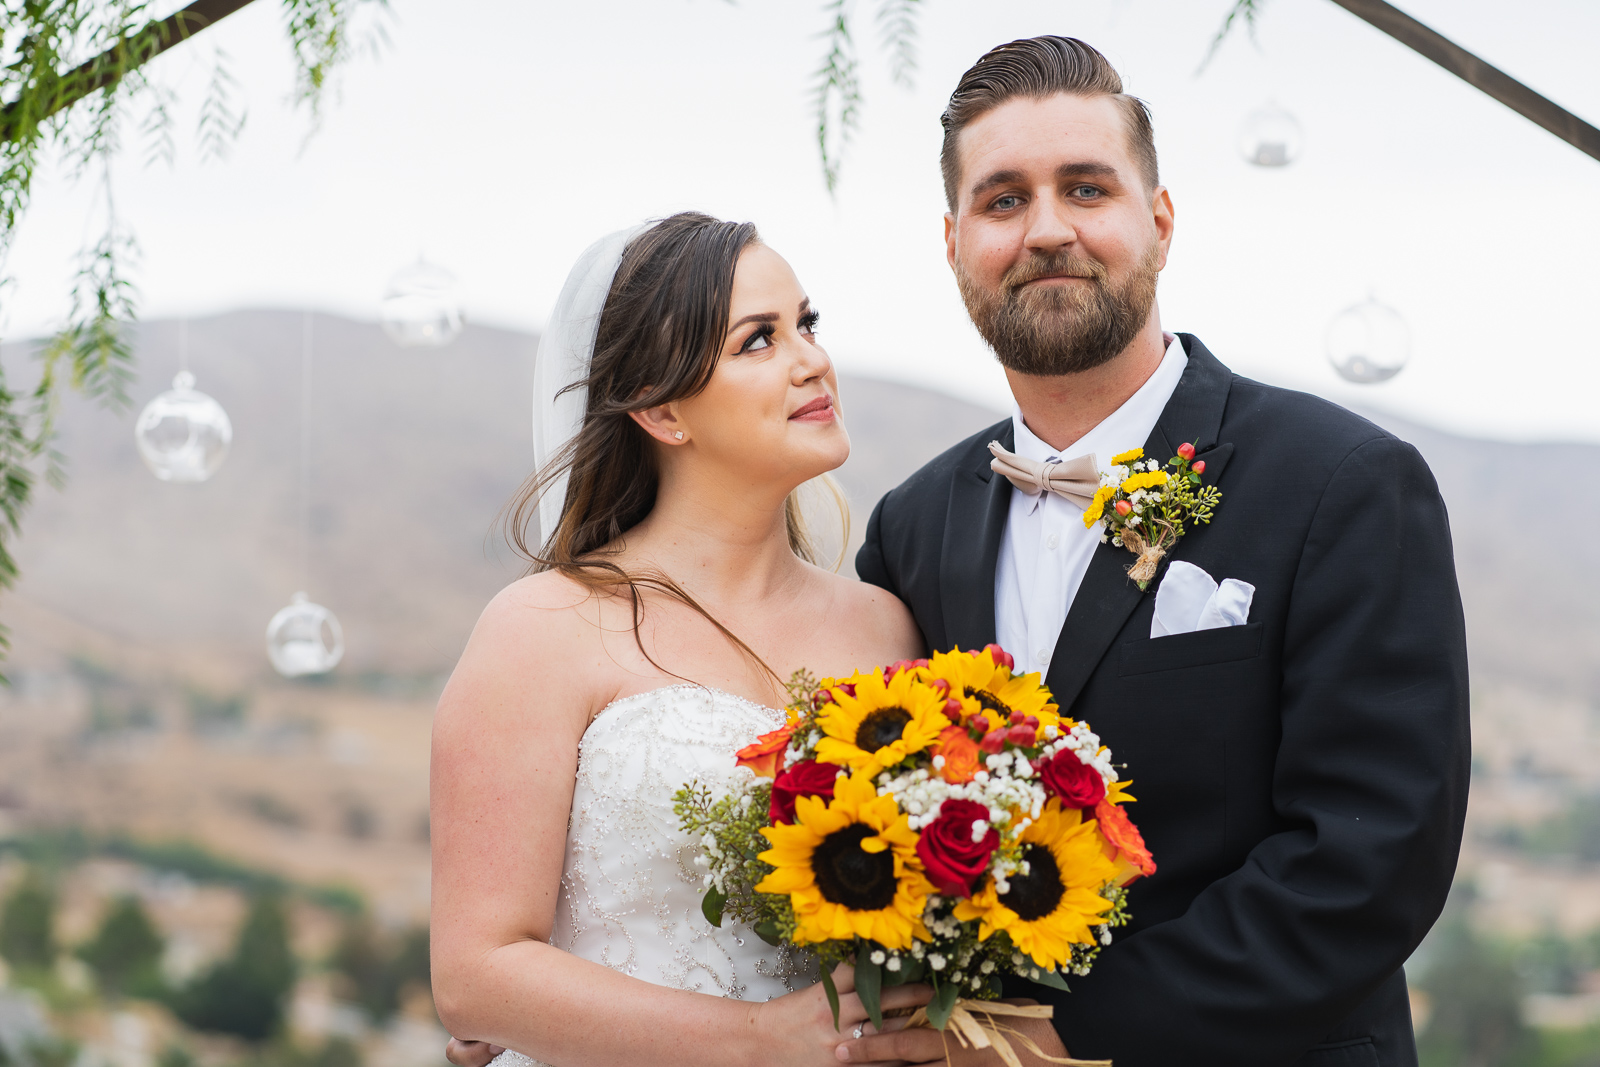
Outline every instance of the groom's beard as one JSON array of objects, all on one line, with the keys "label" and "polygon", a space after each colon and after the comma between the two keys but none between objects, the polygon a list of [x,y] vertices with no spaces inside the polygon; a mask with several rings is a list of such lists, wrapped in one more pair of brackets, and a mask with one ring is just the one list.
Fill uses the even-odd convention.
[{"label": "groom's beard", "polygon": [[[1112,284],[1103,265],[1093,260],[1070,255],[1034,256],[1008,269],[997,290],[982,289],[957,262],[957,282],[973,322],[1005,368],[1028,375],[1057,376],[1089,370],[1108,362],[1129,346],[1147,321],[1155,296],[1160,260],[1160,246],[1155,242],[1123,282]],[[1022,287],[1035,279],[1064,274],[1088,279],[1088,284]]]}]

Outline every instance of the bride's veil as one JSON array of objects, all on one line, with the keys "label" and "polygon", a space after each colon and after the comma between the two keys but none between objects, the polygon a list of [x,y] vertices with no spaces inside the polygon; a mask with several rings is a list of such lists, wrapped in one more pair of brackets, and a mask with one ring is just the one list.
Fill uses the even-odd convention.
[{"label": "bride's veil", "polygon": [[[571,270],[541,338],[534,369],[533,430],[536,469],[542,471],[581,430],[586,412],[587,390],[580,384],[588,377],[601,313],[624,251],[631,240],[648,228],[646,224],[608,234],[584,250]],[[546,543],[559,525],[565,499],[568,478],[565,472],[546,485],[538,503],[540,541]]]}]

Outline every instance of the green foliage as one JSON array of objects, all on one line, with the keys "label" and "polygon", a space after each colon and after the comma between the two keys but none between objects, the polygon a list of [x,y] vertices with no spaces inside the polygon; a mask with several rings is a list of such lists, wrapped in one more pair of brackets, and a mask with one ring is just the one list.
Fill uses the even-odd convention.
[{"label": "green foliage", "polygon": [[383,1025],[399,1011],[405,991],[411,987],[430,988],[428,930],[424,927],[414,928],[397,937],[385,937],[367,916],[363,915],[348,921],[330,964],[346,986],[346,996],[361,1007],[374,1024]]},{"label": "green foliage", "polygon": [[7,896],[0,910],[0,955],[13,967],[20,969],[45,969],[54,965],[57,950],[54,931],[56,902],[54,894],[30,871]]},{"label": "green foliage", "polygon": [[1461,912],[1449,912],[1432,936],[1430,963],[1419,985],[1431,998],[1429,1024],[1418,1041],[1422,1067],[1521,1067],[1531,1053],[1533,1038],[1523,1020],[1521,1006],[1523,986],[1507,954],[1482,941]]},{"label": "green foliage", "polygon": [[1538,857],[1563,859],[1589,864],[1600,863],[1600,794],[1592,794],[1574,799],[1566,810],[1527,829],[1512,826],[1500,835],[1505,843]]},{"label": "green foliage", "polygon": [[0,1041],[0,1067],[72,1067],[78,1060],[79,1049],[75,1043],[65,1039],[53,1038],[43,1040],[35,1039],[27,1042],[18,1057],[14,1057],[8,1052],[4,1043]]},{"label": "green foliage", "polygon": [[269,894],[256,897],[243,925],[232,955],[205,971],[172,998],[172,1008],[179,1018],[195,1029],[233,1034],[250,1041],[263,1042],[280,1031],[296,968],[289,940],[287,919],[281,895]]},{"label": "green foliage", "polygon": [[355,1043],[345,1038],[336,1037],[327,1041],[320,1049],[306,1050],[289,1043],[281,1043],[259,1050],[237,1063],[234,1067],[363,1067],[364,1059],[360,1047]]},{"label": "green foliage", "polygon": [[[825,45],[823,59],[814,75],[812,92],[816,118],[816,136],[825,182],[830,194],[836,190],[845,148],[858,130],[863,102],[852,19],[854,0],[826,0],[822,8],[828,23],[820,36]],[[877,0],[876,20],[882,45],[889,57],[890,79],[903,86],[911,87],[917,65],[916,36],[922,0]]]},{"label": "green foliage", "polygon": [[165,943],[140,901],[132,896],[115,900],[107,911],[95,936],[77,951],[94,972],[104,994],[158,997],[164,991],[160,966]]},{"label": "green foliage", "polygon": [[1240,20],[1242,20],[1253,43],[1256,39],[1257,24],[1265,4],[1266,0],[1235,0],[1218,31],[1214,37],[1200,66],[1201,72],[1205,69]]}]

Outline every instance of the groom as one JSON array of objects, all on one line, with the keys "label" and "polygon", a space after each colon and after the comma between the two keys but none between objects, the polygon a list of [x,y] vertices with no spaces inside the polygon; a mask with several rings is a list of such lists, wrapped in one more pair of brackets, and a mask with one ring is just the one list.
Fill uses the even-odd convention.
[{"label": "groom", "polygon": [[[1469,746],[1465,639],[1447,516],[1430,471],[1411,446],[1337,406],[1234,376],[1195,336],[1164,333],[1154,296],[1174,230],[1172,202],[1159,180],[1149,116],[1101,54],[1078,40],[1044,36],[997,47],[964,74],[943,117],[947,256],[972,319],[1006,369],[1016,414],[939,456],[880,501],[870,520],[857,573],[909,603],[931,650],[1000,642],[1024,671],[1042,671],[1064,714],[1088,720],[1135,780],[1136,818],[1160,869],[1131,888],[1131,922],[1069,995],[1019,982],[1007,992],[1053,1004],[1060,1039],[1076,1058],[1113,1058],[1117,1067],[1300,1065],[1315,1067],[1395,1067],[1417,1063],[1402,964],[1439,914],[1453,875],[1467,797]],[[1035,473],[1092,453],[1100,471],[1114,454],[1140,446],[1162,464],[1188,442],[1222,495],[1213,521],[1183,536],[1145,592],[1125,573],[1136,557],[1084,525],[1082,503],[1039,488]],[[944,1061],[941,1037],[920,1029],[866,1037],[841,1047],[849,1061]],[[1232,592],[1235,624],[1195,629],[1195,610],[1214,580]],[[1061,1051],[1047,1027],[1039,1043]]]}]

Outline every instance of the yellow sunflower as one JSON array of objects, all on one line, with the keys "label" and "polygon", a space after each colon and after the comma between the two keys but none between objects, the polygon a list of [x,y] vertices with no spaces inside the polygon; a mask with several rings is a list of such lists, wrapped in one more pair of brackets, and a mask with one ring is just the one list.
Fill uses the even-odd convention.
[{"label": "yellow sunflower", "polygon": [[997,931],[1005,930],[1019,951],[1044,968],[1056,969],[1071,960],[1073,943],[1094,944],[1092,929],[1113,906],[1099,891],[1117,875],[1116,865],[1105,856],[1094,821],[1085,822],[1077,809],[1062,810],[1057,800],[1051,800],[1041,815],[1022,835],[1023,855],[1030,872],[1011,874],[1006,893],[999,894],[991,877],[976,894],[958,904],[953,915],[959,920],[980,919],[979,940],[986,940]]},{"label": "yellow sunflower", "polygon": [[869,675],[856,674],[850,681],[855,695],[837,687],[833,691],[835,704],[826,705],[816,720],[825,735],[818,743],[816,755],[819,760],[849,767],[852,771],[873,775],[932,745],[950,722],[943,712],[946,697],[911,671],[902,671],[885,684],[882,670]]},{"label": "yellow sunflower", "polygon": [[933,677],[949,682],[952,695],[963,702],[963,720],[981,713],[990,720],[991,729],[1006,724],[1014,711],[1037,717],[1041,728],[1062,725],[1058,710],[1038,673],[1013,675],[1010,669],[996,663],[988,649],[976,654],[964,652],[936,653],[931,657],[929,670]]},{"label": "yellow sunflower", "polygon": [[777,869],[755,886],[757,892],[789,895],[797,919],[796,944],[860,937],[871,939],[890,949],[909,950],[913,938],[932,939],[922,920],[926,898],[934,889],[924,875],[916,853],[917,837],[892,796],[879,797],[869,774],[858,773],[837,781],[831,802],[815,796],[801,796],[795,803],[795,822],[761,829],[773,846],[758,857]]}]

